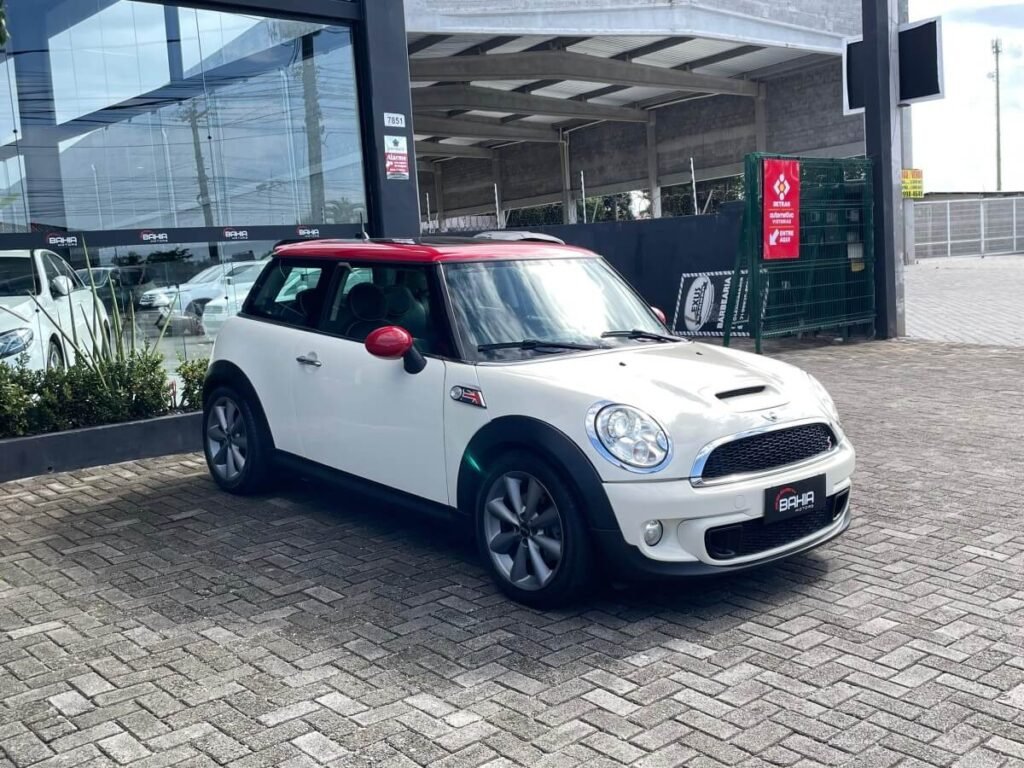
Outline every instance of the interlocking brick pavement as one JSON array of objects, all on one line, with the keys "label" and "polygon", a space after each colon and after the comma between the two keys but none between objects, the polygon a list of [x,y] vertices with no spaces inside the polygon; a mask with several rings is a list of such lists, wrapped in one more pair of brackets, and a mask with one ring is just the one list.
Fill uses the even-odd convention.
[{"label": "interlocking brick pavement", "polygon": [[879,342],[848,346],[788,348],[780,355],[816,373],[836,396],[860,455],[852,530],[831,545],[782,564],[733,578],[602,590],[573,610],[543,613],[510,603],[492,588],[466,536],[449,528],[299,481],[269,497],[240,500],[215,491],[197,455],[136,463],[0,485],[0,764],[14,766],[446,766],[814,766],[1024,766],[1024,423],[1024,356],[1017,350],[907,342]]},{"label": "interlocking brick pavement", "polygon": [[985,257],[947,257],[924,259],[905,268],[906,332],[909,337],[921,339],[1007,346],[1024,346],[1024,254]]}]

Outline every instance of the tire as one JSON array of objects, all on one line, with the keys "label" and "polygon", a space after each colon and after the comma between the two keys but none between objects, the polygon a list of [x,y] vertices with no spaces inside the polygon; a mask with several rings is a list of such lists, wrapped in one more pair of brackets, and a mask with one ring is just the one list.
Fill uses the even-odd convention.
[{"label": "tire", "polygon": [[66,367],[63,351],[60,345],[55,339],[51,339],[48,348],[46,362],[46,366],[47,370],[60,370]]},{"label": "tire", "polygon": [[[479,552],[500,590],[515,601],[539,608],[550,608],[568,604],[581,595],[589,585],[592,547],[582,513],[571,489],[547,461],[525,451],[514,451],[501,456],[493,465],[480,487],[474,511],[476,536]],[[522,512],[514,509],[517,494]]]},{"label": "tire", "polygon": [[246,398],[229,386],[219,386],[212,391],[204,401],[203,423],[203,440],[204,452],[211,476],[221,489],[237,495],[249,495],[263,490],[268,486],[272,468],[271,441],[266,427]]}]

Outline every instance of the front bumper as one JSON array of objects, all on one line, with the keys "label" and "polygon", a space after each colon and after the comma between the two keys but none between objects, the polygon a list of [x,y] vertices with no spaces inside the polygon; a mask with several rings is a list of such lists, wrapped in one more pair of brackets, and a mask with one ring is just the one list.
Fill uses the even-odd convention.
[{"label": "front bumper", "polygon": [[[695,575],[732,572],[752,567],[810,550],[840,535],[850,524],[849,497],[856,453],[845,439],[837,449],[820,460],[789,469],[785,468],[753,479],[710,486],[695,487],[689,480],[604,483],[604,489],[618,524],[618,530],[593,530],[594,534],[610,564],[629,575]],[[759,525],[764,516],[764,490],[779,485],[806,479],[823,474],[830,506],[840,499],[840,506],[835,517],[814,530],[770,548],[725,559],[716,558],[708,550],[708,531],[729,526]],[[649,520],[660,520],[664,528],[663,538],[656,546],[649,546],[643,541],[642,526]]]}]

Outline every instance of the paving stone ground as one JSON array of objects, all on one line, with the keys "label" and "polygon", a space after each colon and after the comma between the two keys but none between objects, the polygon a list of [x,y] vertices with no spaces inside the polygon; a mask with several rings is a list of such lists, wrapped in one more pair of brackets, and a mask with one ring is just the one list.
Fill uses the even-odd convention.
[{"label": "paving stone ground", "polygon": [[491,586],[466,537],[436,524],[297,481],[272,496],[241,500],[216,492],[196,455],[137,463],[0,485],[0,764],[7,766],[493,766],[862,766],[869,768],[930,765],[996,768],[1024,765],[1024,356],[1019,349],[877,341],[851,346],[798,346],[780,354],[817,374],[834,393],[859,452],[852,529],[835,543],[796,559],[739,577],[601,590],[573,610],[543,613],[509,603]]},{"label": "paving stone ground", "polygon": [[985,257],[955,257],[926,259],[905,268],[905,288],[907,335],[914,338],[954,342],[1024,346],[1024,254]]}]

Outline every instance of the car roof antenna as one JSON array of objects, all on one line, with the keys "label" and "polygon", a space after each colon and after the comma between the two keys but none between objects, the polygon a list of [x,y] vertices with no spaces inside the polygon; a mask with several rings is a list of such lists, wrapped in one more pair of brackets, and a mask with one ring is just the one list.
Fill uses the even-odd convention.
[{"label": "car roof antenna", "polygon": [[363,241],[369,241],[370,239],[365,227],[364,217],[362,211],[360,211],[359,215],[361,234]]}]

